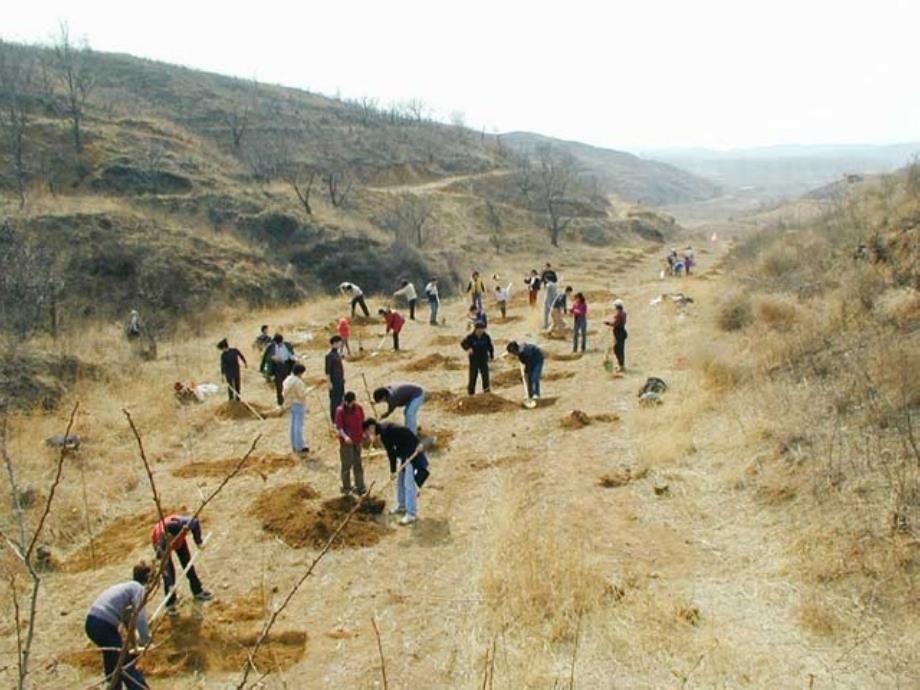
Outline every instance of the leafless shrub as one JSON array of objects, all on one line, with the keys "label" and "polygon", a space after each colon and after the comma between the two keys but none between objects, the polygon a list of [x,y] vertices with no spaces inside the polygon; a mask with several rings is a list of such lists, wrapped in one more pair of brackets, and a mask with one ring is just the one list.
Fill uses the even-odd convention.
[{"label": "leafless shrub", "polygon": [[78,155],[83,151],[82,126],[89,97],[96,84],[96,77],[91,68],[89,59],[91,54],[87,43],[74,44],[70,38],[69,29],[66,23],[62,23],[59,28],[59,33],[53,46],[54,64],[58,80],[64,91],[64,113],[70,122],[74,149]]}]

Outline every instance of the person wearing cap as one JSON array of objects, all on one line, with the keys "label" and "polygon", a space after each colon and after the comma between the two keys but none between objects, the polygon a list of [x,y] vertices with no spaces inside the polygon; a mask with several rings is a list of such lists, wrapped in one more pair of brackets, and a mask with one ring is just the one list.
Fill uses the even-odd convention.
[{"label": "person wearing cap", "polygon": [[381,416],[381,420],[387,418],[399,407],[404,408],[404,416],[405,426],[414,433],[418,433],[418,415],[425,398],[424,389],[416,383],[395,383],[375,389],[372,396],[375,403],[387,402],[388,410]]},{"label": "person wearing cap", "polygon": [[437,317],[440,304],[437,278],[432,277],[426,285],[424,291],[428,302],[429,310],[429,325],[438,325]]},{"label": "person wearing cap", "polygon": [[605,325],[612,326],[614,341],[614,353],[618,363],[618,371],[622,372],[625,368],[625,342],[628,336],[626,328],[627,315],[624,308],[624,302],[620,299],[616,299],[613,303],[615,311],[612,321],[605,321]]},{"label": "person wearing cap", "polygon": [[461,343],[461,348],[469,354],[469,368],[468,391],[469,395],[475,394],[477,376],[481,377],[483,392],[490,392],[489,362],[494,360],[494,350],[492,341],[486,330],[486,324],[481,321],[475,323],[473,332],[466,336]]},{"label": "person wearing cap", "polygon": [[228,339],[224,338],[216,345],[220,352],[220,365],[221,373],[228,385],[228,400],[240,400],[241,384],[241,377],[240,362],[248,368],[248,365],[244,356],[237,348],[229,348]]},{"label": "person wearing cap", "polygon": [[174,590],[176,583],[176,574],[171,555],[175,552],[183,569],[187,568],[186,575],[195,600],[200,601],[209,601],[212,597],[211,593],[205,590],[193,566],[189,567],[191,557],[186,538],[190,533],[196,545],[200,548],[203,543],[200,524],[197,518],[178,514],[170,514],[155,524],[151,533],[151,539],[158,561],[165,559],[165,566],[163,572],[163,579],[167,610],[173,616],[176,612],[177,597]]},{"label": "person wearing cap", "polygon": [[[113,679],[124,643],[119,628],[132,632],[132,620],[134,637],[141,646],[148,646],[151,638],[144,603],[146,587],[152,575],[152,567],[142,560],[133,566],[132,579],[108,587],[95,599],[87,614],[84,627],[87,636],[101,651],[106,682],[105,687],[120,690],[126,686],[131,690],[141,690],[149,687],[141,670],[137,667],[135,654],[129,651],[123,659],[119,678]],[[129,649],[134,649],[135,645],[130,643]]]},{"label": "person wearing cap", "polygon": [[406,299],[409,309],[409,319],[415,321],[415,310],[417,302],[417,293],[414,284],[406,280],[402,280],[400,283],[400,288],[393,293],[393,297],[402,297]]},{"label": "person wearing cap", "polygon": [[528,397],[532,399],[540,399],[540,384],[544,362],[544,355],[541,349],[535,345],[527,343],[522,344],[512,340],[507,346],[507,352],[517,357],[524,367],[524,371]]}]

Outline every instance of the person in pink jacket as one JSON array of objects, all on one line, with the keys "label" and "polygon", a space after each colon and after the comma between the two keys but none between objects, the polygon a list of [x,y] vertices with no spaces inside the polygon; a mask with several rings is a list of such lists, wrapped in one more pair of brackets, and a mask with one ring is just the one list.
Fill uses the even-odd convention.
[{"label": "person in pink jacket", "polygon": [[579,334],[581,337],[581,351],[586,352],[587,312],[588,310],[584,293],[580,292],[575,295],[573,305],[571,309],[574,319],[574,329],[573,352],[578,352]]}]

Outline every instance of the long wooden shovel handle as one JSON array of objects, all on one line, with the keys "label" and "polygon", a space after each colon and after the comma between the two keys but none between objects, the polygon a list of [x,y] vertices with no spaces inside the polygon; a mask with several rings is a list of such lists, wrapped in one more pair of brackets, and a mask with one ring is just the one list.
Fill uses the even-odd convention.
[{"label": "long wooden shovel handle", "polygon": [[205,548],[213,532],[209,532],[203,539],[201,544],[196,550],[193,556],[180,572],[176,576],[172,590],[165,593],[167,594],[155,610],[149,619],[149,623],[152,623],[162,612],[170,598],[170,594],[175,591],[180,578],[186,576],[188,572],[193,566],[196,561]]}]

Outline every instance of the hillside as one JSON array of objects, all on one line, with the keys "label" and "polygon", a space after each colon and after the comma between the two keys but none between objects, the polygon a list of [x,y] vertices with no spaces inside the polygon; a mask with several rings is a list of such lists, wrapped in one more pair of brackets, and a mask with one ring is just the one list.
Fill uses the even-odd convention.
[{"label": "hillside", "polygon": [[[513,165],[507,146],[493,136],[431,121],[418,101],[381,108],[373,101],[346,102],[295,89],[251,82],[118,54],[105,54],[68,46],[70,52],[0,43],[0,68],[4,97],[3,167],[0,171],[0,210],[17,254],[39,256],[55,273],[32,291],[36,303],[53,300],[52,332],[82,319],[122,317],[130,308],[140,308],[150,320],[168,326],[226,303],[277,304],[299,299],[309,290],[331,291],[341,280],[350,279],[372,292],[393,290],[402,276],[419,282],[437,274],[447,295],[475,265],[470,247],[513,253],[536,243],[553,251],[547,224],[554,226],[553,243],[590,241],[594,246],[662,238],[677,231],[672,219],[594,193],[574,175],[562,195],[552,180],[544,188],[495,193],[510,177]],[[27,261],[20,273],[35,274]],[[179,290],[164,290],[165,279]]]},{"label": "hillside", "polygon": [[527,132],[511,132],[500,135],[501,142],[518,151],[531,152],[539,146],[552,146],[564,151],[574,157],[585,172],[597,181],[601,189],[628,201],[653,206],[701,201],[714,197],[719,193],[719,187],[712,182],[668,164],[652,160],[647,160],[626,152],[591,146],[580,142],[566,141]]}]

